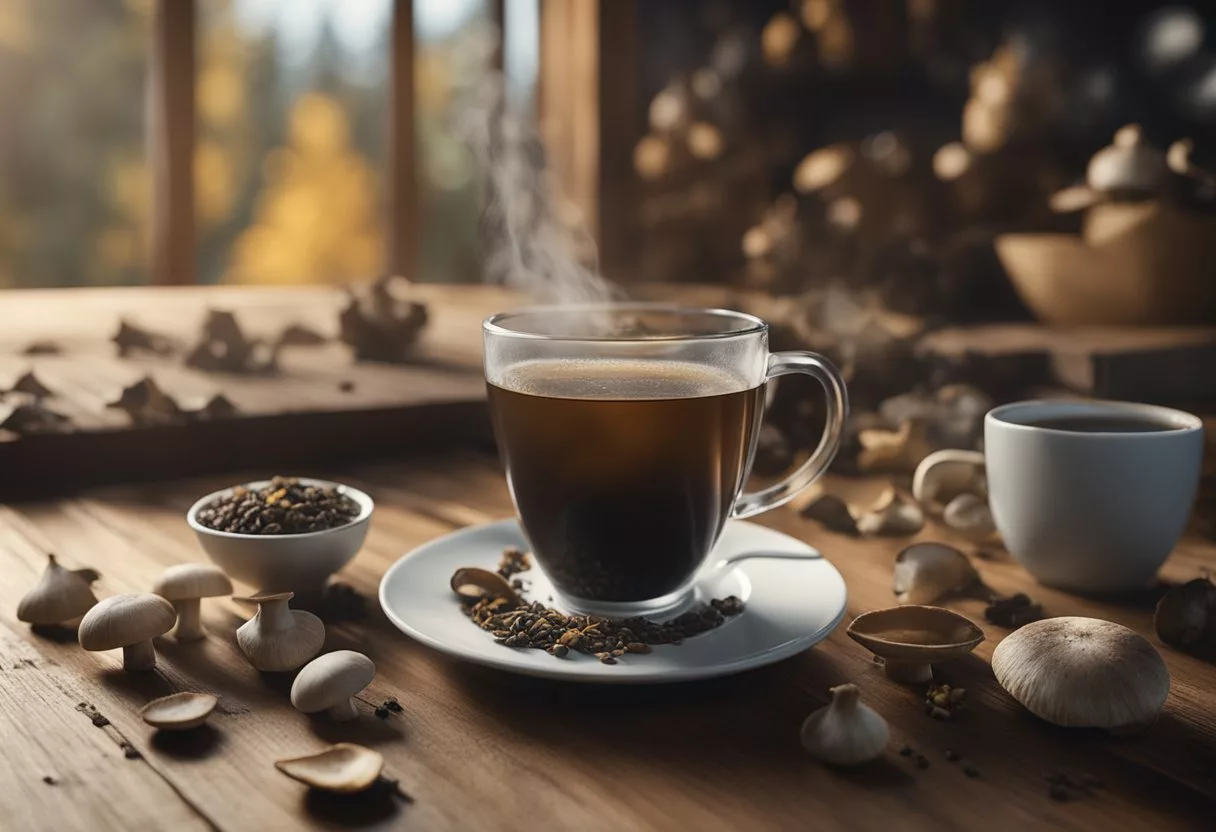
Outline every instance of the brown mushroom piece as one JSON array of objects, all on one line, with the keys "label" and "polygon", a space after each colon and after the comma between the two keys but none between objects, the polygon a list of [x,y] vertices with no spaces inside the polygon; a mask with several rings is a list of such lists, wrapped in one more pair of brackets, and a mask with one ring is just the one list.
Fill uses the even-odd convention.
[{"label": "brown mushroom piece", "polygon": [[848,627],[847,635],[884,660],[884,672],[891,679],[904,682],[924,682],[933,678],[932,665],[956,659],[970,653],[984,638],[983,631],[966,617],[946,609],[928,606],[909,605],[871,611],[858,616]]},{"label": "brown mushroom piece", "polygon": [[522,599],[506,579],[496,572],[476,567],[462,567],[454,572],[450,584],[454,592],[464,601],[474,602],[484,597],[507,599],[514,606],[521,606]]},{"label": "brown mushroom piece", "polygon": [[174,636],[179,641],[190,641],[204,638],[205,634],[200,617],[201,598],[231,595],[234,590],[231,581],[224,572],[213,566],[201,564],[179,564],[170,567],[158,578],[153,588],[154,592],[172,603],[177,613],[178,621]]},{"label": "brown mushroom piece", "polygon": [[130,671],[152,670],[155,666],[156,659],[153,639],[166,633],[173,627],[177,617],[173,606],[162,597],[149,593],[126,593],[103,599],[85,614],[80,624],[78,636],[81,647],[88,651],[102,651],[123,648],[123,668]]},{"label": "brown mushroom piece", "polygon": [[905,536],[914,534],[923,528],[925,521],[924,513],[919,505],[902,492],[889,486],[870,509],[857,520],[857,530],[868,535]]},{"label": "brown mushroom piece", "polygon": [[58,563],[55,555],[49,554],[47,565],[38,581],[20,601],[17,610],[18,620],[37,626],[71,626],[77,624],[82,616],[98,603],[90,585],[89,576],[81,571],[67,570]]},{"label": "brown mushroom piece", "polygon": [[285,775],[313,788],[343,794],[357,793],[365,790],[378,780],[383,767],[383,758],[380,753],[360,745],[349,743],[339,743],[315,754],[275,761],[275,767]]},{"label": "brown mushroom piece", "polygon": [[351,650],[339,650],[318,657],[303,668],[294,680],[291,691],[291,700],[294,707],[305,714],[326,711],[331,718],[338,721],[349,721],[357,718],[358,714],[352,698],[366,688],[375,677],[375,665],[367,656]]},{"label": "brown mushroom piece", "polygon": [[191,692],[181,692],[156,699],[146,704],[140,711],[140,717],[148,724],[160,730],[171,731],[183,731],[202,726],[214,710],[218,702],[218,698],[211,694]]},{"label": "brown mushroom piece", "polygon": [[823,494],[805,506],[800,513],[802,517],[818,522],[830,530],[845,534],[857,535],[858,531],[857,521],[847,503],[838,496],[830,494]]},{"label": "brown mushroom piece", "polygon": [[902,550],[896,558],[893,573],[893,589],[898,603],[918,605],[931,604],[942,598],[969,588],[982,586],[978,572],[962,552],[946,544],[934,542],[923,542],[911,545]]},{"label": "brown mushroom piece", "polygon": [[1170,687],[1170,675],[1161,657],[1148,641],[1127,627],[1109,621],[1080,617],[1057,617],[1030,623],[1007,636],[994,650],[991,665],[997,680],[1008,693],[1036,716],[1054,724],[1069,727],[1097,727],[1118,734],[1132,732],[1154,721],[1165,703]]}]

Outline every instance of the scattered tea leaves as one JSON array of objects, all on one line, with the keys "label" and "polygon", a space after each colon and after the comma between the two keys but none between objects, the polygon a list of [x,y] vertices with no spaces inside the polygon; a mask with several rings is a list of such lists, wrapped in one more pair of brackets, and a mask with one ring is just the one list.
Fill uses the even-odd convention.
[{"label": "scattered tea leaves", "polygon": [[[478,626],[494,637],[495,642],[508,647],[542,649],[561,659],[573,651],[593,656],[606,665],[616,664],[622,655],[650,653],[653,645],[677,644],[718,627],[729,617],[743,613],[744,604],[738,597],[731,596],[700,605],[667,622],[656,622],[640,617],[616,620],[592,615],[568,615],[536,601],[517,603],[508,597],[462,597],[462,610]],[[531,564],[529,556],[517,549],[509,548],[504,552],[498,568],[498,575],[509,576],[527,570]]]},{"label": "scattered tea leaves", "polygon": [[1011,596],[994,599],[985,609],[985,617],[987,621],[1007,628],[1016,629],[1024,625],[1044,618],[1044,613],[1041,605],[1034,603],[1025,593],[1018,593]]}]

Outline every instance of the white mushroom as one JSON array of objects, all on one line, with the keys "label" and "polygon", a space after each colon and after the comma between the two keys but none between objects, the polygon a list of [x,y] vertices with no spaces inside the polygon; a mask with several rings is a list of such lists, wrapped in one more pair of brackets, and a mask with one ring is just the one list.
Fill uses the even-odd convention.
[{"label": "white mushroom", "polygon": [[313,788],[344,794],[360,792],[370,787],[378,779],[383,767],[383,758],[381,754],[366,747],[350,743],[339,743],[315,754],[276,761],[275,766],[282,773]]},{"label": "white mushroom", "polygon": [[977,539],[985,538],[995,533],[995,524],[987,500],[975,494],[960,494],[949,502],[943,513],[943,522],[951,528]]},{"label": "white mushroom", "polygon": [[866,535],[889,535],[894,536],[911,535],[923,528],[925,520],[924,513],[919,505],[906,497],[901,491],[888,487],[872,507],[857,520],[857,530]]},{"label": "white mushroom", "polygon": [[832,700],[829,705],[814,712],[805,721],[801,730],[801,741],[804,748],[818,759],[829,764],[845,766],[863,764],[879,757],[889,741],[889,729],[885,720],[875,711],[860,701],[859,689],[853,683],[830,688]]},{"label": "white mushroom", "polygon": [[238,628],[236,633],[238,645],[253,666],[260,671],[277,672],[294,670],[316,655],[323,645],[325,634],[324,625],[318,617],[306,611],[290,609],[288,603],[295,595],[291,592],[271,594],[261,594],[238,600],[256,603],[259,608],[255,616]]},{"label": "white mushroom", "polygon": [[897,555],[893,573],[893,589],[897,600],[900,604],[929,605],[949,594],[957,592],[979,583],[978,573],[964,554],[952,546],[935,542],[921,542],[907,547]]},{"label": "white mushroom", "polygon": [[178,564],[168,568],[155,583],[153,591],[172,603],[177,613],[178,619],[175,636],[178,641],[201,640],[205,635],[200,618],[201,598],[230,595],[233,590],[231,580],[219,569],[213,566],[201,564]]},{"label": "white mushroom", "polygon": [[123,648],[123,668],[129,671],[150,670],[155,667],[156,657],[152,639],[170,631],[176,620],[176,614],[171,604],[160,596],[148,593],[126,593],[104,599],[89,610],[81,620],[78,636],[81,647],[89,651],[102,651]]},{"label": "white mushroom", "polygon": [[48,563],[38,581],[18,603],[17,619],[30,624],[43,626],[56,625],[69,626],[78,622],[80,617],[98,603],[86,575],[64,568],[58,564],[55,555],[51,554],[48,558]]},{"label": "white mushroom", "polygon": [[1145,142],[1139,125],[1129,124],[1117,131],[1112,145],[1098,151],[1089,162],[1086,177],[1088,185],[1094,190],[1101,193],[1146,196],[1161,192],[1169,175],[1165,154]]},{"label": "white mushroom", "polygon": [[335,720],[345,721],[357,718],[353,697],[367,687],[375,677],[375,665],[368,657],[355,651],[341,650],[320,656],[304,667],[296,677],[291,690],[291,700],[294,707],[305,713],[325,711]]},{"label": "white mushroom", "polygon": [[218,698],[211,694],[188,692],[181,692],[156,699],[146,704],[140,711],[140,716],[146,723],[160,730],[173,731],[189,730],[203,725],[214,710],[218,702]]},{"label": "white mushroom", "polygon": [[1116,733],[1126,733],[1155,721],[1169,693],[1170,677],[1163,660],[1149,642],[1129,628],[1103,620],[1080,617],[1058,617],[1030,623],[1010,634],[996,648],[992,657],[992,668],[1000,685],[1032,713],[1048,722],[1069,727],[1097,727]]},{"label": "white mushroom", "polygon": [[858,468],[865,473],[884,471],[897,472],[911,472],[932,449],[928,441],[928,420],[922,417],[913,417],[901,425],[898,431],[867,429],[859,431],[858,440],[862,447],[857,460]]},{"label": "white mushroom", "polygon": [[944,449],[928,455],[920,462],[915,471],[912,487],[912,495],[924,509],[932,514],[940,516],[951,499],[961,494],[975,494],[986,497],[985,458],[981,452],[962,449]]}]

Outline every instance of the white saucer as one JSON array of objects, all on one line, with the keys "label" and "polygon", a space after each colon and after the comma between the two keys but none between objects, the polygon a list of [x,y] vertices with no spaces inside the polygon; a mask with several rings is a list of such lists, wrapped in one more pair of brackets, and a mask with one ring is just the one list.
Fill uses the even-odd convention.
[{"label": "white saucer", "polygon": [[[766,665],[796,654],[826,638],[845,615],[847,591],[839,572],[809,545],[774,530],[742,521],[729,522],[695,589],[701,600],[736,595],[746,603],[746,610],[714,630],[678,645],[656,646],[651,654],[623,655],[615,665],[604,665],[593,657],[572,652],[567,658],[557,658],[541,650],[509,648],[495,643],[491,635],[475,626],[462,612],[450,588],[450,578],[457,567],[478,566],[495,570],[504,547],[530,548],[514,519],[459,530],[419,547],[391,566],[380,583],[379,600],[388,618],[406,634],[431,647],[461,659],[525,675],[567,680],[606,683],[657,683],[718,677]],[[520,577],[531,583],[525,597],[551,605],[552,586],[536,565]],[[711,565],[743,555],[752,557],[718,568]],[[755,557],[759,553],[772,553],[776,558]]]}]

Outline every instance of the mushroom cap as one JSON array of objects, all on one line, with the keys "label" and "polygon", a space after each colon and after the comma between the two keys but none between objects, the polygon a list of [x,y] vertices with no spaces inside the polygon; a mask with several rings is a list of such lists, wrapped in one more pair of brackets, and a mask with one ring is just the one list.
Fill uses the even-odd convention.
[{"label": "mushroom cap", "polygon": [[966,617],[945,608],[915,605],[903,605],[895,607],[870,611],[857,616],[847,629],[847,635],[880,657],[890,660],[930,664],[952,660],[971,652],[984,638],[984,632]]},{"label": "mushroom cap", "polygon": [[175,565],[166,569],[153,585],[153,592],[170,601],[229,595],[234,591],[231,581],[223,571],[211,565],[189,563]]},{"label": "mushroom cap", "polygon": [[375,677],[375,665],[368,657],[355,651],[341,650],[319,656],[304,667],[294,681],[291,691],[291,702],[300,712],[311,713],[325,710],[341,703],[366,688]]},{"label": "mushroom cap", "polygon": [[1084,617],[1058,617],[1031,623],[1010,634],[994,649],[991,666],[1000,685],[1033,714],[1051,723],[1070,727],[1127,728],[1149,723],[1160,713],[1170,688],[1170,675],[1160,655],[1147,640],[1128,628],[1112,622]]},{"label": "mushroom cap", "polygon": [[17,611],[17,620],[36,625],[49,625],[58,624],[81,616],[97,603],[88,581],[81,574],[64,568],[58,564],[54,555],[49,555],[47,565],[35,586],[20,600]]},{"label": "mushroom cap", "polygon": [[362,791],[371,786],[379,776],[383,766],[383,756],[375,750],[351,743],[339,743],[316,754],[295,758],[275,761],[276,768],[284,774],[311,787],[339,793],[352,793]]},{"label": "mushroom cap", "polygon": [[176,612],[170,603],[158,595],[147,593],[126,593],[104,599],[86,613],[80,625],[78,635],[81,647],[90,651],[100,651],[114,649],[150,640],[167,632],[175,625],[177,617]]},{"label": "mushroom cap", "polygon": [[140,716],[147,724],[162,730],[185,730],[201,726],[212,713],[218,702],[218,698],[211,694],[191,692],[182,692],[154,699],[140,709]]}]

